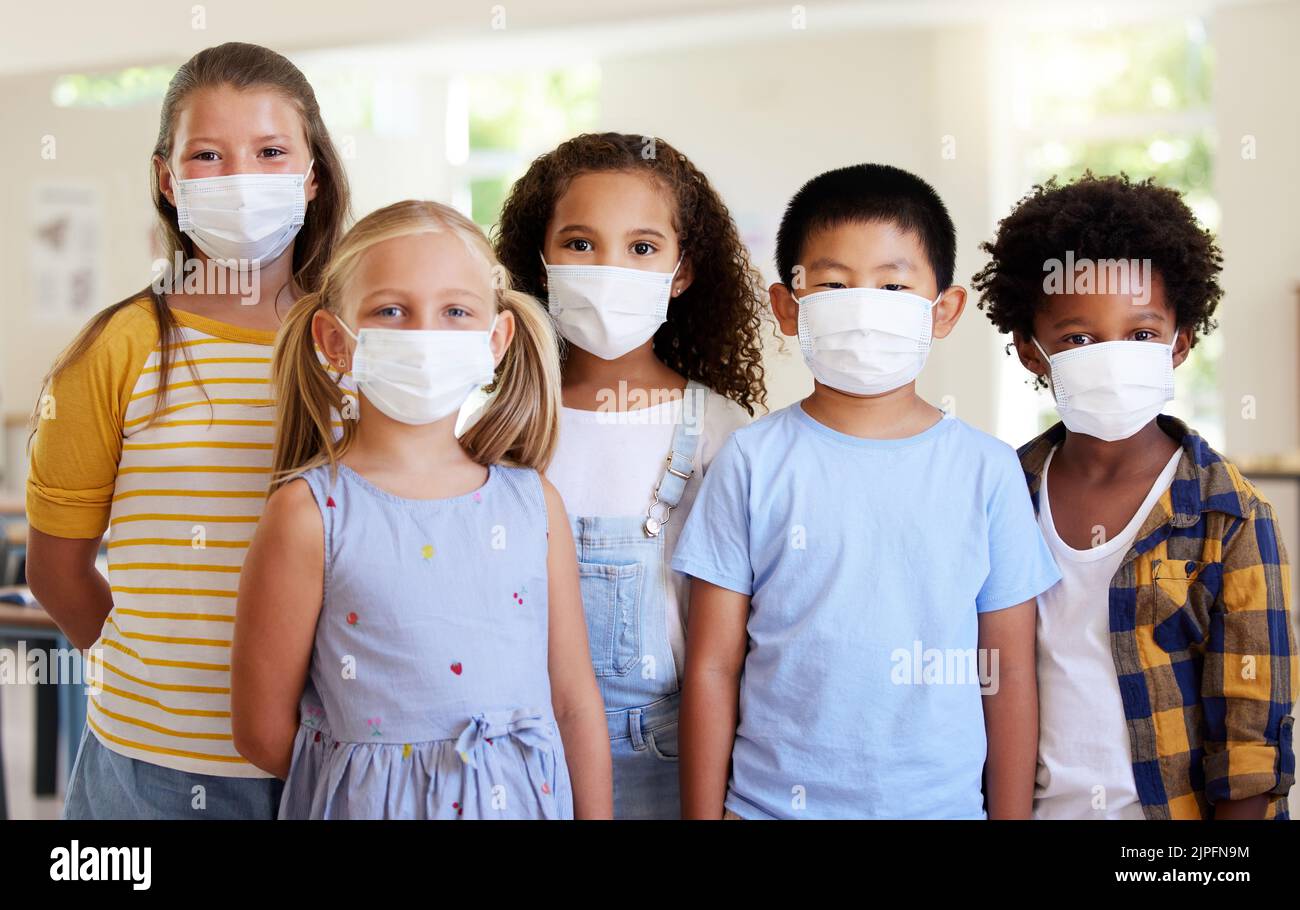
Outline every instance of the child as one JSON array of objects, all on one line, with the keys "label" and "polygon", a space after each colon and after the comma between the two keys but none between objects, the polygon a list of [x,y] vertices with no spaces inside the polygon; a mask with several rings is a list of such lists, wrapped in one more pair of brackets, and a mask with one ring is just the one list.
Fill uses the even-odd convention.
[{"label": "child", "polygon": [[[280,402],[274,485],[241,579],[233,662],[233,723],[237,746],[256,765],[287,780],[281,818],[608,818],[611,799],[609,753],[584,632],[573,544],[560,497],[540,475],[554,448],[559,369],[553,334],[539,304],[502,283],[486,240],[469,219],[435,202],[401,202],[370,214],[347,233],[318,292],[298,301],[277,344],[272,371]],[[317,358],[317,345],[330,364],[352,372],[360,391],[359,414],[335,441],[330,411],[349,417],[354,407]],[[473,389],[490,382],[496,393],[459,441],[454,432],[459,409]]]},{"label": "child", "polygon": [[[1289,570],[1271,506],[1237,470],[1182,422],[1159,413],[1174,392],[1172,369],[1184,361],[1198,334],[1209,332],[1219,298],[1220,251],[1176,192],[1148,182],[1088,175],[1063,187],[1052,181],[1024,197],[984,248],[993,258],[974,280],[990,319],[1000,331],[1011,332],[1021,361],[1044,385],[1050,379],[1062,421],[1019,451],[1040,525],[1064,577],[1039,599],[1038,635],[1041,729],[1034,813],[1039,818],[1285,818],[1294,765],[1291,709],[1297,695],[1295,651],[1289,624]],[[1044,273],[1068,260],[1076,274],[1052,277]]]},{"label": "child", "polygon": [[932,339],[947,337],[964,309],[965,290],[952,284],[956,234],[946,209],[929,184],[898,168],[868,163],[826,172],[802,186],[785,211],[776,242],[780,280],[769,291],[783,333],[797,336],[815,380],[811,396],[734,433],[714,462],[673,560],[674,568],[694,577],[682,715],[682,807],[689,818],[979,818],[986,815],[980,780],[985,779],[988,817],[1028,817],[1037,737],[1033,650],[1034,597],[1059,578],[1038,532],[1012,449],[921,400],[914,388]]},{"label": "child", "polygon": [[680,817],[677,728],[689,581],[668,569],[678,535],[715,453],[732,430],[746,423],[764,396],[760,338],[761,284],[724,204],[703,174],[673,147],[656,138],[610,133],[578,136],[538,159],[515,185],[504,207],[498,237],[499,256],[525,291],[548,300],[549,311],[566,340],[559,447],[548,473],[570,510],[580,561],[582,592],[595,671],[601,687],[614,761],[615,815],[631,819]]},{"label": "child", "polygon": [[[91,650],[87,725],[70,778],[64,814],[68,818],[273,818],[281,783],[246,761],[234,748],[229,718],[230,639],[239,567],[262,507],[270,471],[273,427],[268,374],[275,329],[296,296],[315,289],[347,216],[348,192],[342,163],[324,127],[312,88],[289,60],[265,48],[233,42],[201,51],[176,71],[165,97],[153,160],[153,199],[169,269],[150,287],[100,312],[54,364],[38,404],[26,506],[31,529],[27,569],[31,589],[75,646]],[[101,538],[111,526],[107,581],[94,568]]]}]

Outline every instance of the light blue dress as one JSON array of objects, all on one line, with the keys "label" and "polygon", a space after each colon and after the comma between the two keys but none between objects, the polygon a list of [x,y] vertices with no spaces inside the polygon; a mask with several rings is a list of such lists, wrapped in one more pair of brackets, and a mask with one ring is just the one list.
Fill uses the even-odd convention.
[{"label": "light blue dress", "polygon": [[325,520],[324,596],[291,764],[280,807],[280,818],[572,818],[572,794],[563,749],[553,713],[548,673],[547,520],[540,476],[535,471],[491,465],[486,483],[474,493],[443,500],[410,500],[385,492],[341,464],[333,481],[326,465],[303,472]]}]

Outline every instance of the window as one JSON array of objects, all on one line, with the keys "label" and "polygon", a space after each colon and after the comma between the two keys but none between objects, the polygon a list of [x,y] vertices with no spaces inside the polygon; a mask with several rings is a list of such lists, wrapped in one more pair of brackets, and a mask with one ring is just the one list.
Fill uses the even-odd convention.
[{"label": "window", "polygon": [[482,73],[453,77],[448,88],[446,157],[453,173],[453,203],[486,229],[496,222],[512,182],[522,174],[533,158],[573,136],[596,128],[599,101],[599,68],[594,63],[555,70],[535,70],[501,75]]},{"label": "window", "polygon": [[159,100],[163,97],[175,70],[169,67],[132,67],[115,72],[104,74],[70,74],[59,76],[54,82],[51,94],[52,103],[59,108],[121,108]]},{"label": "window", "polygon": [[[1033,185],[1056,175],[1063,183],[1090,170],[1098,174],[1126,173],[1133,179],[1151,179],[1182,192],[1201,225],[1213,231],[1219,226],[1219,210],[1213,195],[1212,56],[1203,21],[1197,19],[1162,19],[1091,28],[1026,28],[999,48],[1005,92],[1003,168],[995,210],[1003,214]],[[1217,387],[1217,365],[1223,342],[1216,333],[1201,340],[1177,372],[1178,397],[1166,410],[1190,421],[1217,448],[1223,441],[1223,415]],[[1049,394],[1030,391],[1025,372],[1015,357],[1006,357],[1003,364],[999,405],[999,436],[1021,443],[1057,420]]]}]

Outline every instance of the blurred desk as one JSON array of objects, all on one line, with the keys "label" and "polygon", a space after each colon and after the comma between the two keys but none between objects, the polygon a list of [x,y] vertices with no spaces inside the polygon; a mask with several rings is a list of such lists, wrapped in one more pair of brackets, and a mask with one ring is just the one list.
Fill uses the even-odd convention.
[{"label": "blurred desk", "polygon": [[[24,605],[0,601],[0,639],[33,643],[46,644],[56,651],[68,650],[72,658],[64,662],[54,659],[47,661],[47,670],[54,678],[44,684],[36,684],[35,771],[34,793],[44,796],[57,794],[59,738],[62,733],[68,772],[72,769],[84,724],[86,691],[83,681],[84,658],[63,635],[51,617],[38,605]],[[0,596],[16,595],[29,596],[26,587],[12,586],[0,589]],[[14,674],[26,673],[27,664],[14,661]],[[0,777],[0,818],[4,818],[3,781]],[[64,679],[61,672],[66,668],[74,675],[73,679]]]}]

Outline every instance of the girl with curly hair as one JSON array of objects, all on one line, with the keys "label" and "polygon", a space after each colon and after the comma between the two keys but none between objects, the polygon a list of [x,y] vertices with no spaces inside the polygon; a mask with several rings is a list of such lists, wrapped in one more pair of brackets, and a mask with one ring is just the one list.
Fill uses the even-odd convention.
[{"label": "girl with curly hair", "polygon": [[670,818],[678,816],[677,731],[689,581],[669,568],[674,544],[710,461],[732,430],[744,425],[765,402],[760,334],[763,323],[764,290],[727,208],[704,174],[670,144],[653,137],[607,133],[579,135],[536,159],[510,191],[496,233],[496,251],[516,287],[544,300],[564,343],[559,445],[547,473],[569,509],[577,547],[592,661],[605,703],[614,763],[615,818]]}]

